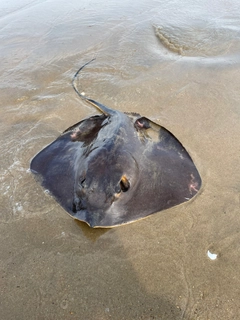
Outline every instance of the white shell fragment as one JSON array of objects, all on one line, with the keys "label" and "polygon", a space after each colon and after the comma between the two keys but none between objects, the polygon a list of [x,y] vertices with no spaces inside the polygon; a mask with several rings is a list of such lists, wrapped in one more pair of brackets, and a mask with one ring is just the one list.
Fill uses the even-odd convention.
[{"label": "white shell fragment", "polygon": [[214,253],[211,253],[208,249],[207,253],[208,257],[212,260],[216,260],[218,255]]}]

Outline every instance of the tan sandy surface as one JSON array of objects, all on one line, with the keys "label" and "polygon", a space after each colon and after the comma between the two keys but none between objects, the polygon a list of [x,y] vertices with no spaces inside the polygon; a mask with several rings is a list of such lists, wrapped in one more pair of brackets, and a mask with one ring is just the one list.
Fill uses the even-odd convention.
[{"label": "tan sandy surface", "polygon": [[[121,320],[232,319],[240,319],[240,168],[240,8],[239,1],[203,1],[201,6],[195,1],[132,1],[113,0],[109,3],[99,0],[67,1],[59,0],[39,1],[23,0],[1,4],[0,19],[1,58],[0,69],[0,180],[0,308],[1,320],[31,320],[54,319]],[[132,224],[108,230],[95,230],[73,220],[64,211],[40,186],[29,171],[29,164],[32,157],[71,125],[97,111],[80,100],[71,86],[72,77],[78,68],[93,57],[97,60],[82,73],[79,85],[88,96],[110,107],[123,111],[138,112],[167,128],[179,139],[191,155],[201,175],[203,183],[200,193],[191,201]],[[215,261],[209,258],[207,252],[217,255]]]}]

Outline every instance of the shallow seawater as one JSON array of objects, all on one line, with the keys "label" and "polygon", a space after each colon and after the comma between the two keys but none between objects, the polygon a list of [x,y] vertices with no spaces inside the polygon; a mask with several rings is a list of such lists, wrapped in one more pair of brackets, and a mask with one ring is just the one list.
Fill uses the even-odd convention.
[{"label": "shallow seawater", "polygon": [[[1,237],[0,284],[0,306],[2,319],[165,319],[239,319],[240,315],[240,213],[240,139],[240,5],[238,0],[202,1],[141,1],[112,0],[109,4],[99,0],[67,1],[13,0],[0,5],[0,34],[1,42],[0,59],[0,122],[0,162],[0,233]],[[83,118],[95,114],[96,110],[79,99],[71,86],[72,77],[79,67],[94,57],[95,61],[82,71],[77,86],[90,97],[110,107],[123,111],[138,112],[170,130],[182,143],[191,155],[201,175],[203,183],[201,191],[193,200],[129,225],[107,230],[94,230],[79,222],[72,220],[47,192],[43,190],[29,170],[29,164],[34,155],[66,129]]]}]

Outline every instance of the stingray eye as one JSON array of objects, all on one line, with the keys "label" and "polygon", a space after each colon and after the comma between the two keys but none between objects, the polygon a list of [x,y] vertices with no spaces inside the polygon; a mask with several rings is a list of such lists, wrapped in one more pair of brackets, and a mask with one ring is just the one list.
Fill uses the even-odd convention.
[{"label": "stingray eye", "polygon": [[146,118],[144,117],[140,117],[142,118],[139,118],[136,120],[134,125],[137,130],[145,129],[149,129],[150,127],[149,120]]},{"label": "stingray eye", "polygon": [[128,191],[129,187],[130,189],[130,184],[127,178],[125,177],[127,176],[122,176],[120,183],[120,187],[122,192],[124,192]]}]

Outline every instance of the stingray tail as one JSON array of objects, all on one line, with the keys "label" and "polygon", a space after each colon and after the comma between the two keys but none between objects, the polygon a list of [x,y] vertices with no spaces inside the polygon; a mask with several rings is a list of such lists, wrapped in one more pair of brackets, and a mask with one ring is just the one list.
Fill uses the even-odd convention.
[{"label": "stingray tail", "polygon": [[78,75],[85,66],[89,64],[97,58],[94,58],[92,59],[79,68],[77,72],[75,74],[72,80],[72,85],[75,91],[81,98],[85,100],[86,98],[83,93],[82,95],[78,90],[75,84],[76,78],[77,80]]},{"label": "stingray tail", "polygon": [[75,74],[72,80],[72,84],[73,88],[80,98],[86,101],[98,109],[106,115],[108,116],[112,116],[116,114],[118,112],[114,110],[109,108],[94,100],[87,97],[86,97],[84,93],[80,93],[77,88],[75,84],[75,82],[79,74],[84,67],[89,64],[97,58],[93,58],[78,69],[78,70]]}]

